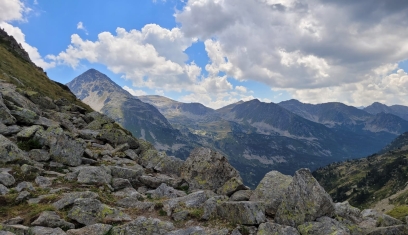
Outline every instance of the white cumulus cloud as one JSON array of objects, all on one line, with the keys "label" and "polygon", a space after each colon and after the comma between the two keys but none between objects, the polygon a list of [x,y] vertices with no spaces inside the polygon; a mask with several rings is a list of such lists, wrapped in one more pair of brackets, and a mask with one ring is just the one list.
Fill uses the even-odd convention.
[{"label": "white cumulus cloud", "polygon": [[131,95],[136,96],[140,96],[147,95],[147,93],[145,91],[141,90],[136,90],[131,88],[127,86],[123,86],[122,88],[130,93]]}]

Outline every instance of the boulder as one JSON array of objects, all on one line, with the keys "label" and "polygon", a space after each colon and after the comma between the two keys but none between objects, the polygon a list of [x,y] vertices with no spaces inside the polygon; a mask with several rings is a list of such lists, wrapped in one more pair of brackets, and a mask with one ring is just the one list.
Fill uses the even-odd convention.
[{"label": "boulder", "polygon": [[298,226],[298,231],[303,235],[326,235],[330,234],[347,235],[353,234],[354,235],[363,235],[363,232],[356,226],[350,226],[350,228],[354,230],[353,231],[349,231],[351,230],[345,225],[334,219],[325,216],[318,219],[317,218],[317,222],[308,222],[304,224]]},{"label": "boulder", "polygon": [[201,218],[203,220],[209,220],[217,216],[217,205],[220,203],[228,200],[228,197],[224,196],[215,196],[208,199],[208,200],[204,202],[203,207],[204,212]]},{"label": "boulder", "polygon": [[190,189],[206,189],[215,191],[219,188],[223,186],[226,182],[235,177],[242,181],[238,172],[238,171],[229,164],[227,158],[219,153],[212,150],[208,148],[201,147],[193,150],[183,165],[181,169],[181,177],[185,179],[188,183]]},{"label": "boulder", "polygon": [[6,172],[0,172],[0,183],[6,186],[12,186],[15,182],[15,178],[10,174]]},{"label": "boulder", "polygon": [[390,226],[399,225],[403,224],[403,222],[388,215],[381,213],[376,210],[372,209],[366,209],[362,211],[361,211],[360,215],[363,220],[369,219],[370,218],[375,220],[378,227],[386,227]]},{"label": "boulder", "polygon": [[50,144],[50,154],[52,159],[57,162],[70,166],[77,166],[81,165],[82,161],[82,157],[85,149],[83,142],[78,139],[73,139],[64,134],[55,136],[56,140],[55,144]]},{"label": "boulder", "polygon": [[140,166],[136,165],[137,166],[129,166],[125,167],[113,166],[110,167],[111,173],[114,178],[120,178],[127,179],[131,182],[138,179],[144,173],[144,169]]},{"label": "boulder", "polygon": [[269,215],[275,215],[279,205],[280,205],[283,196],[287,190],[289,185],[293,181],[291,176],[284,175],[277,171],[272,171],[267,173],[257,186],[249,200],[252,201],[262,201],[265,203],[266,213]]},{"label": "boulder", "polygon": [[249,189],[243,183],[241,178],[234,177],[225,182],[224,185],[217,189],[217,194],[230,196],[237,191],[242,190]]},{"label": "boulder", "polygon": [[37,219],[31,223],[31,225],[36,226],[41,226],[45,227],[56,228],[58,227],[64,229],[71,229],[75,228],[74,224],[68,222],[60,218],[60,217],[56,212],[52,211],[43,211]]},{"label": "boulder", "polygon": [[253,192],[252,190],[240,190],[232,194],[229,200],[232,201],[248,201],[250,198]]},{"label": "boulder", "polygon": [[97,136],[97,139],[104,141],[105,141],[116,146],[127,143],[128,144],[130,148],[135,149],[139,147],[139,143],[136,138],[132,137],[134,136],[129,135],[124,131],[120,129],[114,128],[116,129],[105,129],[101,130]]},{"label": "boulder", "polygon": [[24,182],[21,182],[18,184],[17,185],[15,188],[17,192],[21,192],[21,191],[26,189],[30,191],[34,191],[36,189],[32,186],[34,185],[30,182],[22,181]]},{"label": "boulder", "polygon": [[198,226],[193,226],[195,227],[191,227],[184,229],[182,229],[170,232],[165,235],[207,235],[208,233],[202,228]]},{"label": "boulder", "polygon": [[257,232],[257,235],[300,235],[300,233],[295,228],[288,226],[278,224],[269,222],[268,222],[260,224],[260,225]]},{"label": "boulder", "polygon": [[38,125],[34,125],[29,127],[24,128],[16,135],[18,140],[27,140],[34,136],[34,135],[37,131],[41,129],[43,130],[43,127],[42,127]]},{"label": "boulder", "polygon": [[183,210],[172,214],[172,219],[175,221],[181,221],[186,220],[189,214],[189,212],[185,210]]},{"label": "boulder", "polygon": [[28,109],[22,108],[16,106],[12,106],[14,107],[10,110],[11,115],[16,118],[17,122],[20,123],[28,125],[32,125],[35,124],[39,117],[37,113]]},{"label": "boulder", "polygon": [[134,208],[139,210],[140,211],[145,211],[149,210],[150,211],[154,209],[155,205],[155,203],[151,202],[141,201],[136,197],[125,197],[125,198],[118,200],[116,204],[121,207],[126,208]]},{"label": "boulder", "polygon": [[118,178],[114,178],[112,179],[112,183],[111,185],[115,191],[120,190],[125,188],[129,188],[132,187],[132,186],[129,180],[128,179]]},{"label": "boulder", "polygon": [[29,158],[35,161],[40,162],[45,162],[49,160],[50,158],[50,153],[49,155],[48,151],[40,149],[33,149],[28,152],[28,154]]},{"label": "boulder", "polygon": [[110,184],[112,179],[109,169],[105,167],[88,166],[86,167],[81,167],[78,174],[77,178],[77,182],[79,183],[88,184],[93,184],[97,185]]},{"label": "boulder", "polygon": [[362,220],[362,218],[360,216],[360,209],[356,208],[351,206],[348,201],[344,201],[346,202],[339,203],[335,203],[334,205],[335,211],[335,215],[340,217],[351,221],[352,222],[357,224],[361,222]]},{"label": "boulder", "polygon": [[252,225],[257,225],[262,223],[266,221],[265,212],[265,208],[263,204],[259,202],[252,202],[247,201],[243,202],[222,202],[217,205],[217,215],[222,218],[230,222],[235,224]]},{"label": "boulder", "polygon": [[143,151],[143,152],[138,159],[137,158],[139,164],[148,169],[151,169],[164,174],[178,176],[180,175],[180,170],[184,162],[183,160],[171,156],[167,156],[165,152],[160,152],[154,149],[149,149],[145,151]]},{"label": "boulder", "polygon": [[334,215],[334,206],[331,198],[313,177],[309,169],[304,169],[297,170],[293,178],[293,179],[283,197],[276,214],[275,221],[280,224],[296,227],[307,222],[314,221],[318,218],[324,216],[328,216],[330,217]]},{"label": "boulder", "polygon": [[174,209],[178,208],[178,207],[182,206],[186,208],[196,208],[201,207],[208,198],[207,194],[203,191],[198,191],[183,197],[174,198],[163,202],[163,210],[165,210],[166,211],[168,216],[169,216],[173,213]]},{"label": "boulder", "polygon": [[35,183],[41,188],[47,188],[51,186],[52,184],[51,180],[49,178],[41,176],[37,176],[35,180]]},{"label": "boulder", "polygon": [[90,198],[81,198],[75,200],[73,208],[68,212],[68,217],[73,220],[85,225],[90,225],[102,222],[102,223],[106,223],[121,222],[131,221],[130,217],[124,213],[114,208],[112,208],[106,205],[101,203],[99,200]]},{"label": "boulder", "polygon": [[404,235],[408,234],[408,227],[405,225],[394,225],[396,226],[382,227],[376,228],[371,231],[372,232],[367,233],[367,235]]},{"label": "boulder", "polygon": [[181,183],[183,182],[178,179],[172,178],[168,176],[159,174],[155,176],[143,175],[139,177],[139,181],[143,184],[150,188],[156,188],[160,186],[160,185],[164,183],[173,187],[177,187],[176,188],[181,185]]},{"label": "boulder", "polygon": [[119,226],[113,228],[112,231],[112,235],[131,234],[156,235],[164,235],[175,229],[174,225],[172,223],[164,221],[154,218],[147,218],[142,216],[134,220],[129,223]]},{"label": "boulder", "polygon": [[7,138],[2,135],[0,135],[0,162],[2,162],[6,163],[15,161],[20,160],[24,160],[28,161],[28,159],[25,152],[21,150],[13,143]]},{"label": "boulder", "polygon": [[21,131],[21,127],[17,126],[18,125],[7,126],[2,123],[1,122],[0,120],[0,134],[5,136],[9,136],[17,133]]},{"label": "boulder", "polygon": [[66,231],[67,235],[106,235],[111,230],[112,226],[113,225],[97,223],[92,225],[91,225],[78,229],[73,229]]},{"label": "boulder", "polygon": [[147,191],[145,194],[148,195],[150,194],[153,199],[169,198],[173,198],[182,197],[187,195],[185,192],[178,190],[175,189],[166,185],[167,184],[163,183],[161,185],[154,190]]},{"label": "boulder", "polygon": [[2,184],[0,184],[0,193],[1,195],[5,195],[10,191],[7,187]]},{"label": "boulder", "polygon": [[94,192],[88,191],[84,191],[86,192],[79,192],[65,193],[61,199],[53,203],[53,205],[56,209],[60,210],[64,208],[73,204],[76,199],[81,198],[90,198],[94,199],[98,197],[98,194]]},{"label": "boulder", "polygon": [[15,117],[12,116],[9,109],[8,109],[4,103],[3,97],[1,93],[0,94],[0,123],[3,123],[7,125],[11,125],[15,123],[16,123],[16,121]]},{"label": "boulder", "polygon": [[66,235],[66,233],[60,228],[52,228],[46,227],[37,226],[30,228],[30,235]]}]

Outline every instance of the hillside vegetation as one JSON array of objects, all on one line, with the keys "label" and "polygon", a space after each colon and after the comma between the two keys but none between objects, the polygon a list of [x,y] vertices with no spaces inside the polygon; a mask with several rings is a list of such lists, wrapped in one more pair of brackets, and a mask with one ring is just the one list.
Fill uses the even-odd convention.
[{"label": "hillside vegetation", "polygon": [[314,176],[325,189],[332,196],[334,201],[349,201],[351,205],[361,208],[376,207],[392,214],[398,212],[400,218],[408,214],[407,206],[408,200],[408,192],[407,188],[408,176],[408,133],[404,133],[395,140],[381,152],[383,154],[375,154],[365,158],[337,163],[333,163],[325,167],[321,168],[312,173]]}]

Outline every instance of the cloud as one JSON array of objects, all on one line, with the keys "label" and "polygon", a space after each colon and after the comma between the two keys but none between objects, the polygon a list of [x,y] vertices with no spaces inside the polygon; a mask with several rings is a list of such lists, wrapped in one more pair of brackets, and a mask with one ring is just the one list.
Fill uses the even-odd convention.
[{"label": "cloud", "polygon": [[22,45],[29,55],[31,59],[36,65],[41,67],[45,69],[51,68],[55,66],[55,62],[46,62],[41,56],[37,48],[30,45],[25,41],[25,35],[20,28],[14,26],[9,23],[11,21],[25,21],[25,15],[32,10],[29,7],[25,6],[24,3],[18,0],[0,0],[0,27],[4,29],[8,34],[13,36],[16,40],[16,41]]},{"label": "cloud", "polygon": [[0,0],[0,22],[3,22],[17,20],[23,20],[24,13],[30,11],[30,8],[26,7],[22,1],[18,0]]},{"label": "cloud", "polygon": [[[348,88],[363,91],[359,87],[384,78],[392,71],[380,66],[392,64],[408,59],[408,44],[405,40],[408,36],[408,3],[396,0],[386,1],[376,0],[372,1],[296,0],[245,0],[241,1],[229,0],[189,0],[183,9],[175,14],[176,20],[180,23],[182,32],[189,37],[195,37],[204,42],[206,50],[211,61],[205,68],[212,75],[222,74],[238,80],[254,80],[265,84],[276,90],[286,90],[295,97],[304,100],[323,99],[317,96],[323,91],[331,99],[338,101],[348,101],[358,104],[365,103],[367,99],[356,94],[351,98],[345,96]],[[391,90],[383,86],[378,86],[384,95]],[[381,78],[373,78],[375,69],[382,74]]]},{"label": "cloud", "polygon": [[195,81],[201,70],[193,63],[185,64],[188,57],[184,52],[196,39],[190,38],[185,38],[178,28],[166,29],[154,24],[149,24],[144,26],[141,30],[135,30],[127,31],[122,28],[117,28],[116,35],[106,32],[99,33],[97,41],[91,41],[82,39],[79,35],[75,34],[71,36],[71,43],[66,50],[56,55],[50,55],[47,57],[61,64],[65,64],[75,68],[78,66],[81,60],[87,60],[93,63],[100,63],[105,65],[112,71],[118,74],[122,74],[125,79],[132,81],[135,87],[146,87],[154,89],[156,88],[181,91],[183,87],[191,86]]},{"label": "cloud", "polygon": [[88,31],[87,30],[81,21],[79,23],[78,21],[77,28],[77,29],[82,30],[84,31],[86,35],[88,35]]},{"label": "cloud", "polygon": [[141,90],[136,90],[131,88],[127,86],[123,86],[122,88],[130,93],[131,95],[136,96],[143,96],[148,94],[145,91]]}]

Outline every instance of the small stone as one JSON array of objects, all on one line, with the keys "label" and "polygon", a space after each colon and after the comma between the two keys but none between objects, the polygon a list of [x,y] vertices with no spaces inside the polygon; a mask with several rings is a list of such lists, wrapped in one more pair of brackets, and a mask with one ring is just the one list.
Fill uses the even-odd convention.
[{"label": "small stone", "polygon": [[97,198],[98,196],[98,194],[94,192],[86,191],[84,192],[79,192],[65,193],[63,197],[64,198],[62,198],[56,202],[53,203],[53,205],[56,209],[60,210],[68,206],[73,204],[76,199],[81,198]]},{"label": "small stone", "polygon": [[3,220],[3,224],[13,225],[22,224],[24,222],[24,218],[23,218],[19,216],[15,217],[11,219],[4,221]]}]

